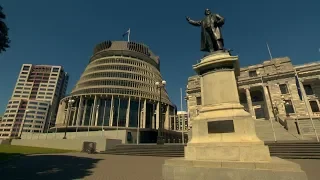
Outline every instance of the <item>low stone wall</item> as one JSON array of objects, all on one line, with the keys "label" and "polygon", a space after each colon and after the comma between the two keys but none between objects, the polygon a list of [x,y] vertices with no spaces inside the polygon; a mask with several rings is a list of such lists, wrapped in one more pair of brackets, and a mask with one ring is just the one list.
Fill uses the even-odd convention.
[{"label": "low stone wall", "polygon": [[99,136],[92,136],[88,137],[84,137],[75,139],[22,139],[13,139],[11,143],[11,145],[27,146],[36,147],[52,148],[57,149],[73,150],[77,151],[81,151],[83,146],[83,143],[87,141],[90,142],[95,142],[97,151],[104,151],[117,145],[122,143],[122,140],[116,139],[106,139],[105,137]]},{"label": "low stone wall", "polygon": [[[79,132],[67,132],[66,136],[68,140],[69,139],[81,139],[93,137],[97,138],[112,139],[119,139],[123,142],[121,143],[125,143],[127,142],[126,135],[127,131],[125,130],[111,130],[109,131],[99,131]],[[64,135],[64,132],[60,132],[54,133],[56,132],[50,133],[32,133],[24,132],[21,138],[27,140],[27,139],[32,140],[38,139],[39,140],[59,139],[63,139]]]},{"label": "low stone wall", "polygon": [[1,140],[0,138],[0,145],[10,144],[11,142],[11,140],[9,139],[3,139]]}]

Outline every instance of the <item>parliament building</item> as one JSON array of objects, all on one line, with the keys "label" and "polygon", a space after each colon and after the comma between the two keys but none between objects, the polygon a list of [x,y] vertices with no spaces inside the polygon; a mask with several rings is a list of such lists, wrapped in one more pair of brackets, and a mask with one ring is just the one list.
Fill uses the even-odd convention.
[{"label": "parliament building", "polygon": [[146,45],[134,42],[118,41],[104,41],[96,46],[88,64],[83,73],[70,94],[61,100],[57,116],[55,128],[62,132],[66,128],[70,131],[87,131],[123,129],[157,129],[159,126],[159,114],[162,113],[162,121],[165,129],[169,129],[169,117],[175,114],[176,108],[170,100],[165,88],[161,88],[162,94],[160,103],[159,90],[156,85],[156,82],[161,82],[162,78],[160,72],[160,60]]},{"label": "parliament building", "polygon": [[[256,130],[259,137],[265,141],[284,140],[308,140],[315,139],[320,133],[320,112],[319,108],[320,86],[320,63],[318,62],[301,65],[293,65],[287,56],[282,58],[275,58],[271,60],[265,61],[261,64],[254,65],[240,69],[240,75],[237,80],[239,93],[240,102],[256,121]],[[190,114],[190,118],[197,116],[199,108],[201,104],[201,95],[200,84],[201,79],[198,75],[189,77],[186,93],[187,106]],[[296,86],[300,82],[300,86]]]}]

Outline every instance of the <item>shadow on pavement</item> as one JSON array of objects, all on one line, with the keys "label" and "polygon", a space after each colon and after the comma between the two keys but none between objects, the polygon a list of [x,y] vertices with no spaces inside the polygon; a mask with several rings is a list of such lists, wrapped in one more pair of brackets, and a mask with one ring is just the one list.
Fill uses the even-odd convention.
[{"label": "shadow on pavement", "polygon": [[1,179],[9,179],[13,180],[22,179],[29,179],[36,180],[41,179],[52,180],[50,179],[69,180],[82,179],[87,176],[91,175],[91,169],[93,169],[100,159],[96,159],[84,157],[79,157],[67,155],[59,154],[61,155],[22,155],[11,159],[0,164],[0,171]]}]

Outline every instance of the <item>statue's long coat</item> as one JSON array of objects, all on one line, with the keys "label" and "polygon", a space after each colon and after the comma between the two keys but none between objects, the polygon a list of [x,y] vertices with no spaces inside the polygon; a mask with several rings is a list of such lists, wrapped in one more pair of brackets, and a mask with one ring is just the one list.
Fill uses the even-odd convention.
[{"label": "statue's long coat", "polygon": [[[209,51],[207,44],[208,39],[206,38],[210,38],[210,34],[207,33],[204,26],[206,21],[209,21],[211,25],[212,30],[214,39],[217,41],[222,39],[221,27],[224,23],[224,18],[217,14],[211,14],[207,16],[202,20],[200,21],[196,21],[190,20],[190,22],[189,23],[195,26],[201,26],[201,46],[200,50],[203,51]],[[216,23],[219,22],[218,24]],[[210,42],[210,39],[209,40]]]}]

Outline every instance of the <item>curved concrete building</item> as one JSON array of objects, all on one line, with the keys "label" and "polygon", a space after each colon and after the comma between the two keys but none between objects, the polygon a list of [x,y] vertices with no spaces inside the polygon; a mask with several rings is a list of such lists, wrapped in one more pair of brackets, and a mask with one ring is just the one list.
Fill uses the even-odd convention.
[{"label": "curved concrete building", "polygon": [[[118,128],[123,129],[138,128],[136,127],[144,128],[157,129],[159,125],[159,91],[154,82],[161,82],[160,66],[159,57],[154,54],[146,45],[134,42],[116,41],[106,41],[97,45],[94,49],[93,55],[90,59],[89,63],[69,96],[61,99],[56,121],[56,127],[61,130],[67,127],[69,129],[86,130],[113,129]],[[171,102],[165,89],[162,88],[162,116],[165,129],[169,129],[169,117],[175,113],[175,107]],[[70,98],[74,100],[69,103]],[[70,103],[71,108],[67,108]],[[68,122],[67,126],[64,122]]]}]

